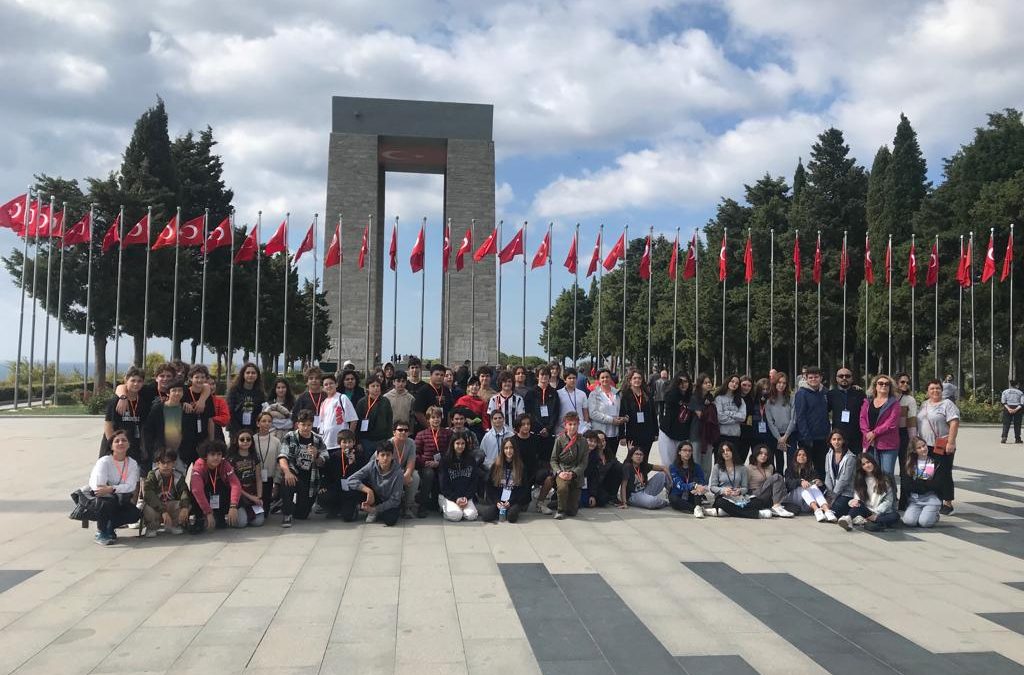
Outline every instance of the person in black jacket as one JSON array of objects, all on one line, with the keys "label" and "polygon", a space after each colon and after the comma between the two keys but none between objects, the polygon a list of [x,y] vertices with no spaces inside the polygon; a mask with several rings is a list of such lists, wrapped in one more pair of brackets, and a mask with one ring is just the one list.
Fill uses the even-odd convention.
[{"label": "person in black jacket", "polygon": [[631,442],[644,451],[644,462],[648,460],[651,448],[658,435],[658,424],[655,403],[645,387],[643,375],[638,371],[634,371],[629,378],[629,387],[621,393],[620,415],[626,418],[625,429],[625,436],[627,443]]},{"label": "person in black jacket", "polygon": [[557,390],[550,385],[550,368],[543,366],[536,370],[538,385],[528,390],[524,398],[525,412],[531,417],[532,423],[531,429],[538,437],[541,448],[541,454],[549,457],[555,438],[560,431],[556,426],[560,416],[560,400]]},{"label": "person in black jacket", "polygon": [[465,431],[452,435],[448,450],[442,458],[438,472],[440,488],[438,501],[445,519],[454,522],[462,520],[475,521],[479,515],[474,501],[477,491],[479,466],[473,455],[468,449],[468,432]]},{"label": "person in black jacket", "polygon": [[527,471],[518,451],[516,443],[512,437],[507,437],[503,442],[499,453],[486,480],[484,501],[478,508],[480,518],[486,522],[493,522],[501,519],[513,523],[517,522],[521,512],[529,507],[531,496]]},{"label": "person in black jacket", "polygon": [[922,437],[915,437],[911,445],[913,450],[909,455],[905,464],[901,469],[901,483],[900,498],[908,500],[902,520],[905,526],[929,528],[933,527],[938,520],[942,502],[938,495],[938,488],[946,478],[945,474],[947,470],[944,464],[929,454],[927,444]]},{"label": "person in black jacket", "polygon": [[859,416],[865,397],[865,392],[853,384],[853,373],[850,368],[843,366],[837,370],[836,379],[836,386],[827,392],[828,408],[831,415],[831,427],[842,431],[847,441],[847,446],[856,453],[860,451],[862,445],[862,441]]},{"label": "person in black jacket", "polygon": [[584,473],[585,485],[581,492],[582,507],[602,507],[612,504],[619,504],[618,495],[623,475],[623,465],[614,457],[609,457],[604,451],[606,440],[602,431],[590,430],[582,434],[588,445],[589,455],[587,467]]},{"label": "person in black jacket", "polygon": [[[377,447],[368,448],[361,444],[357,444],[354,432],[349,429],[342,429],[338,434],[339,449],[331,452],[323,470],[323,476],[318,491],[317,502],[324,510],[328,519],[350,515],[350,522],[355,519],[355,509],[345,509],[347,498],[352,496],[351,492],[343,491],[341,484],[369,462]],[[398,457],[400,453],[396,452],[394,462],[399,463]],[[381,443],[391,443],[390,438]]]},{"label": "person in black jacket", "polygon": [[246,429],[255,433],[257,426],[257,415],[261,412],[266,399],[259,368],[253,363],[247,363],[238,371],[227,394],[227,403],[231,416],[228,429],[232,438],[242,429]]},{"label": "person in black jacket", "polygon": [[692,397],[692,387],[689,375],[685,374],[679,374],[665,392],[662,411],[659,417],[659,434],[658,441],[661,458],[664,465],[669,466],[675,463],[676,449],[684,441],[689,441],[691,437],[691,427],[695,416],[690,406]]}]

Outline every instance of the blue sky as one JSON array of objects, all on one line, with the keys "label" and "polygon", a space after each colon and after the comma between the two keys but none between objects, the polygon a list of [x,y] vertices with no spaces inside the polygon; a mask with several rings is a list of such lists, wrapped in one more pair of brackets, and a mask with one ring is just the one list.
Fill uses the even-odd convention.
[{"label": "blue sky", "polygon": [[[406,2],[301,0],[283,5],[262,2],[209,4],[193,0],[162,0],[132,6],[98,0],[0,1],[0,20],[8,29],[0,51],[0,73],[10,93],[0,104],[1,200],[22,192],[34,172],[82,179],[115,171],[135,118],[160,95],[166,100],[172,134],[212,125],[242,222],[262,209],[269,224],[292,212],[291,246],[296,248],[313,213],[324,210],[331,95],[487,102],[495,106],[496,201],[508,238],[523,220],[529,220],[528,256],[535,251],[546,223],[555,222],[554,260],[564,260],[574,222],[581,222],[581,257],[589,256],[598,224],[605,223],[608,241],[628,222],[635,237],[651,226],[668,235],[702,226],[722,196],[741,197],[743,186],[768,172],[790,178],[799,156],[807,157],[817,134],[833,124],[843,130],[857,160],[868,167],[877,147],[891,141],[900,112],[906,112],[918,132],[932,181],[940,181],[941,160],[967,141],[989,111],[1023,106],[1024,72],[1019,66],[1017,33],[1024,11],[1020,3],[955,1],[850,3],[671,0],[476,3],[465,0]],[[436,301],[440,287],[441,181],[439,177],[392,174],[388,177],[386,238],[395,214],[402,218],[400,285],[413,309],[404,312],[397,351],[417,350],[419,284],[406,265],[420,217],[428,217],[427,299]],[[542,354],[537,338],[547,302],[547,275],[537,270],[528,279],[527,351]],[[521,265],[508,265],[502,305],[521,311]],[[18,315],[18,288],[8,279],[0,281],[0,313]],[[385,276],[384,351],[390,353],[392,276]],[[438,353],[439,325],[428,309],[426,353]],[[16,331],[0,334],[0,360],[15,357]],[[555,294],[573,278],[556,264]],[[520,351],[519,329],[501,345],[507,351]],[[18,244],[9,232],[0,232],[0,251]],[[305,277],[313,274],[311,257],[299,267]],[[167,341],[154,341],[153,349],[168,351]],[[466,224],[456,224],[456,243]]]}]

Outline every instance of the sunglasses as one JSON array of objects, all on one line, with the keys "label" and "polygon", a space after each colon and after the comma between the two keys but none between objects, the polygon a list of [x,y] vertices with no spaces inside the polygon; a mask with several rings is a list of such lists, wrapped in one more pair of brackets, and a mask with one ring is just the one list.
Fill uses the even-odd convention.
[{"label": "sunglasses", "polygon": [[396,428],[394,433],[408,433],[410,429],[406,428]]},{"label": "sunglasses", "polygon": [[843,379],[847,379],[852,377],[852,374],[840,373],[841,374],[837,374],[837,378]]},{"label": "sunglasses", "polygon": [[878,386],[882,386],[886,387],[890,386],[891,383],[887,381],[880,381],[875,384]]}]

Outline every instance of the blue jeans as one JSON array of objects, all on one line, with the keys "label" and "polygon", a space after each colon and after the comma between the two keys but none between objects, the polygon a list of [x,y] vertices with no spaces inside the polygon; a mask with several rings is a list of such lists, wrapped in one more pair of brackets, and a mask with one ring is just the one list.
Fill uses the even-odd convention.
[{"label": "blue jeans", "polygon": [[[879,525],[890,526],[894,525],[899,519],[899,514],[895,511],[889,512],[877,515],[874,522]],[[852,518],[859,516],[867,518],[873,514],[866,506],[861,505],[856,507],[850,508],[848,515]]]},{"label": "blue jeans", "polygon": [[875,449],[871,452],[877,459],[883,473],[887,474],[893,480],[895,473],[895,468],[898,458],[899,453],[897,449],[889,450],[881,450]]}]

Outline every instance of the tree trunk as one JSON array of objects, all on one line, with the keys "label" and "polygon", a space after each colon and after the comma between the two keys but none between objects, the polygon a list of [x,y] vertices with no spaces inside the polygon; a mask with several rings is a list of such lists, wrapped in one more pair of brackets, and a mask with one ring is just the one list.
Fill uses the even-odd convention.
[{"label": "tree trunk", "polygon": [[140,334],[132,335],[134,350],[133,362],[136,367],[144,368],[143,354],[145,349],[145,342],[144,337]]},{"label": "tree trunk", "polygon": [[95,369],[94,373],[93,396],[99,396],[106,386],[106,351],[107,341],[106,337],[98,334],[93,334]]}]

